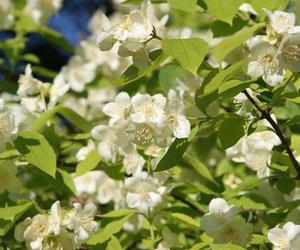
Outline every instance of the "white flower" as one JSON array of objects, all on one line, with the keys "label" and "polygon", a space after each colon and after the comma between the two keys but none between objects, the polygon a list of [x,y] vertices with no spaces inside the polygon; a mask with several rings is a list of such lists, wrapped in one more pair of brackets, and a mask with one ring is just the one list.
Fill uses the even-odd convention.
[{"label": "white flower", "polygon": [[231,188],[236,188],[242,181],[241,179],[234,174],[232,173],[230,173],[223,181],[225,185],[229,186]]},{"label": "white flower", "polygon": [[229,158],[236,162],[243,162],[249,167],[255,171],[257,171],[257,175],[260,177],[264,177],[269,175],[268,163],[270,164],[272,153],[271,151],[273,147],[280,144],[281,142],[277,135],[271,131],[263,131],[259,132],[255,132],[248,136],[246,135],[239,140],[235,145],[227,149],[226,148],[226,153]]},{"label": "white flower", "polygon": [[11,141],[15,139],[17,135],[18,131],[15,120],[15,116],[13,114],[5,105],[4,100],[0,98],[0,150],[4,147],[6,143]]},{"label": "white flower", "polygon": [[281,63],[279,60],[278,55],[276,48],[267,42],[261,42],[252,48],[249,61],[247,72],[248,75],[253,78],[257,78],[262,77],[267,84],[271,86],[275,86],[283,81],[283,71]]},{"label": "white flower", "polygon": [[153,95],[155,96],[151,96],[148,94],[143,94],[137,93],[136,95],[132,97],[131,104],[132,102],[132,107],[131,118],[133,122],[138,123],[149,123],[154,125],[161,126],[163,122],[164,122],[166,118],[164,109],[166,105],[166,99],[163,95],[159,94]]},{"label": "white flower", "polygon": [[119,123],[114,126],[99,125],[92,129],[91,134],[94,139],[99,141],[98,147],[98,151],[101,157],[102,157],[106,160],[112,161],[114,162],[115,161],[120,149],[125,148],[129,145],[129,140],[128,136],[124,130],[126,125],[120,124]]},{"label": "white flower", "polygon": [[295,25],[296,18],[295,14],[291,13],[284,12],[279,10],[274,11],[273,13],[268,10],[264,8],[263,9],[263,10],[268,17],[269,18],[272,29],[277,33],[281,34],[287,31],[287,30]]},{"label": "white flower", "polygon": [[132,11],[128,15],[124,16],[122,21],[120,24],[113,26],[112,25],[107,17],[102,13],[100,13],[100,16],[102,28],[102,32],[99,38],[99,45],[101,50],[109,50],[113,45],[115,41],[119,41],[123,42],[127,40],[138,42],[143,42],[147,40],[152,32],[154,23],[157,23],[153,13],[153,9],[150,0],[145,0],[143,3],[140,11],[136,10]]},{"label": "white flower", "polygon": [[18,89],[17,93],[19,97],[27,97],[34,96],[41,93],[41,91],[45,90],[49,87],[48,84],[43,85],[45,84],[32,76],[32,71],[31,66],[29,63],[26,67],[25,71],[25,75],[21,75],[18,82],[19,82],[20,85]]},{"label": "white flower", "polygon": [[77,195],[86,194],[92,194],[96,193],[99,182],[102,176],[102,172],[98,171],[90,171],[82,175],[74,177],[74,183],[77,191]]},{"label": "white flower", "polygon": [[95,145],[93,141],[92,140],[88,140],[88,142],[87,146],[83,147],[76,153],[76,157],[78,161],[82,161],[85,160],[86,156],[93,150],[95,149]]},{"label": "white flower", "polygon": [[24,13],[31,16],[35,21],[39,23],[46,24],[48,20],[49,17],[60,9],[62,5],[62,0],[50,0],[52,1],[46,0],[27,0],[27,3],[24,10]]},{"label": "white flower", "polygon": [[228,223],[233,220],[236,216],[239,210],[236,206],[232,205],[229,206],[227,202],[224,199],[220,198],[215,198],[210,201],[209,206],[209,212],[204,215],[201,220],[201,228],[209,235],[213,235],[222,228],[224,224]]},{"label": "white flower", "polygon": [[258,14],[255,10],[251,4],[248,3],[244,3],[240,5],[239,8],[240,11],[244,12],[257,16]]},{"label": "white flower", "polygon": [[91,203],[85,205],[83,209],[82,208],[81,204],[77,203],[73,203],[74,209],[75,210],[71,212],[70,217],[70,221],[68,225],[67,225],[69,229],[74,230],[75,240],[78,243],[83,243],[87,241],[91,235],[92,234],[97,232],[98,230],[98,224],[95,220],[94,222],[94,217],[97,211],[97,209],[95,205]]},{"label": "white flower", "polygon": [[166,192],[166,187],[162,186],[156,178],[148,176],[146,172],[141,172],[140,174],[129,178],[125,179],[125,187],[127,191],[126,202],[129,208],[135,208],[143,212],[147,212],[149,208],[150,209],[155,207],[162,202],[162,195]]},{"label": "white flower", "polygon": [[115,208],[117,208],[123,198],[121,187],[116,181],[112,179],[103,172],[101,172],[102,174],[98,182],[97,195],[96,200],[101,204],[106,204],[112,201],[114,202]]},{"label": "white flower", "polygon": [[77,247],[76,245],[73,234],[68,232],[67,229],[63,228],[62,227],[59,234],[55,235],[52,234],[45,237],[43,244],[43,250],[73,250],[78,249],[78,245]]},{"label": "white flower", "polygon": [[274,246],[274,250],[287,250],[285,249],[294,250],[298,250],[300,245],[300,225],[296,225],[292,222],[288,222],[281,228],[277,227],[270,229],[267,236],[270,241]]},{"label": "white flower", "polygon": [[178,235],[174,233],[166,226],[164,226],[161,233],[162,235],[162,241],[161,241],[156,249],[157,250],[168,250],[172,248],[176,248],[180,247],[180,244],[178,240]]},{"label": "white flower", "polygon": [[167,119],[166,117],[167,123],[176,138],[186,138],[189,136],[190,132],[190,128],[191,126],[189,120],[185,117],[184,113],[185,107],[183,103],[179,97],[174,90],[170,90],[168,94],[167,115]]},{"label": "white flower", "polygon": [[[251,113],[253,109],[253,104],[252,104],[244,93],[240,93],[234,97],[233,96],[233,100],[234,104],[235,104],[241,108],[236,112],[238,115],[251,117]],[[255,99],[256,99],[255,97],[256,93],[255,93],[249,88],[246,89],[246,90],[251,97]]]},{"label": "white flower", "polygon": [[249,237],[250,229],[250,225],[247,225],[243,219],[236,217],[239,210],[238,208],[232,205],[229,206],[225,200],[221,198],[216,198],[211,200],[209,204],[209,212],[204,215],[201,220],[201,228],[210,236],[214,238],[214,243],[226,243],[231,242],[243,246],[246,244]]},{"label": "white flower", "polygon": [[81,57],[77,55],[74,55],[70,60],[67,65],[63,67],[60,73],[62,74],[65,81],[66,82],[70,84],[70,87],[73,91],[78,92],[82,92],[84,89],[86,84],[90,83],[95,78],[97,65],[93,62],[87,62]]},{"label": "white flower", "polygon": [[12,26],[14,21],[13,8],[13,4],[11,0],[1,0],[0,3],[0,30],[10,29]]},{"label": "white flower", "polygon": [[53,83],[51,86],[49,94],[50,95],[50,99],[48,105],[48,109],[50,109],[54,107],[70,88],[70,85],[65,82],[62,75],[60,74],[58,74],[55,78]]},{"label": "white flower", "polygon": [[284,35],[279,47],[279,53],[280,57],[283,62],[285,67],[293,72],[300,72],[300,33],[299,26],[297,26],[297,28],[296,32],[291,31]]},{"label": "white flower", "polygon": [[129,152],[125,152],[123,155],[123,164],[125,168],[126,173],[130,175],[131,174],[135,175],[136,174],[140,173],[142,171],[144,164],[145,166],[145,161],[143,157],[136,152],[136,150],[130,150]]},{"label": "white flower", "polygon": [[103,106],[103,112],[107,115],[111,117],[110,123],[113,124],[120,119],[125,119],[129,115],[129,111],[131,106],[131,99],[129,95],[125,92],[122,92],[118,94],[115,99],[114,102],[110,102]]},{"label": "white flower", "polygon": [[48,215],[44,215],[38,214],[33,217],[30,226],[29,226],[25,229],[24,234],[23,236],[26,241],[32,250],[42,250],[43,248],[43,244],[44,238],[52,232],[53,226],[49,216]]}]

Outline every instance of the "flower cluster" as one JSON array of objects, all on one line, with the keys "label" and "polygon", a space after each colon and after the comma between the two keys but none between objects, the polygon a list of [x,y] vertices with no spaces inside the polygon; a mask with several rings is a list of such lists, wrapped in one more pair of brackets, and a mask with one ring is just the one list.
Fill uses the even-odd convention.
[{"label": "flower cluster", "polygon": [[216,198],[211,200],[209,204],[209,212],[204,215],[201,220],[201,228],[210,236],[214,238],[214,243],[226,243],[230,242],[238,245],[245,246],[250,236],[252,228],[251,224],[247,224],[243,218],[237,217],[239,210],[236,206],[232,205],[229,206],[225,200],[221,198]]},{"label": "flower cluster", "polygon": [[257,172],[258,177],[264,177],[269,176],[270,171],[268,167],[271,161],[273,147],[282,143],[279,138],[274,132],[270,131],[261,131],[259,132],[255,132],[247,136],[247,135],[243,136],[235,145],[227,149],[226,148],[226,153],[229,158],[236,162],[241,162],[245,163],[248,167]]},{"label": "flower cluster", "polygon": [[163,18],[160,22],[156,19],[150,0],[145,0],[143,3],[140,11],[136,10],[132,11],[127,15],[123,16],[121,22],[115,25],[111,24],[110,20],[103,14],[101,13],[101,32],[98,37],[99,48],[103,51],[111,50],[114,46],[114,44],[117,44],[118,54],[123,57],[132,57],[134,63],[137,67],[142,68],[147,67],[149,60],[147,56],[146,46],[145,46],[148,41],[153,38],[157,38],[157,32],[159,33],[162,28],[167,20],[167,18]]},{"label": "flower cluster", "polygon": [[247,74],[253,78],[257,78],[261,77],[269,86],[275,86],[283,81],[285,70],[288,69],[294,72],[299,72],[299,63],[300,59],[299,55],[300,47],[300,31],[299,26],[295,26],[295,22],[296,18],[295,15],[278,10],[273,13],[266,9],[264,10],[270,21],[270,23],[267,28],[267,35],[259,35],[252,38],[247,42],[250,51],[250,55]]},{"label": "flower cluster", "polygon": [[83,209],[80,203],[74,203],[74,208],[70,211],[60,208],[60,202],[56,201],[51,207],[49,214],[38,214],[31,218],[29,216],[15,227],[15,237],[17,241],[21,242],[25,241],[27,248],[32,250],[59,249],[79,249],[81,245],[87,241],[93,233],[98,232],[98,223],[94,219],[96,212],[96,208],[94,204],[86,204]]}]

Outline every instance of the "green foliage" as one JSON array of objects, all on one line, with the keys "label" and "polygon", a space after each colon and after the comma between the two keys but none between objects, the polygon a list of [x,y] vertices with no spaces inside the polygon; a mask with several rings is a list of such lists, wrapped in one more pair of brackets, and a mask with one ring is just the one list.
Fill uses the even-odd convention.
[{"label": "green foliage", "polygon": [[99,163],[101,159],[97,150],[95,149],[91,151],[84,160],[79,163],[76,167],[76,175],[78,176],[83,174],[87,172],[96,168]]},{"label": "green foliage", "polygon": [[53,149],[45,138],[41,134],[31,131],[20,131],[18,138],[13,142],[17,150],[25,159],[29,163],[38,168],[50,176],[55,177],[56,169],[56,157],[55,153]]},{"label": "green foliage", "polygon": [[203,40],[198,38],[192,38],[188,39],[162,39],[162,48],[165,54],[172,57],[176,59],[183,68],[189,71],[195,75],[197,75],[197,71],[203,60],[208,51],[208,47],[207,43]]},{"label": "green foliage", "polygon": [[167,0],[167,1],[173,8],[187,12],[193,12],[195,9],[197,2],[197,0],[189,0],[182,2],[184,1],[178,0]]}]

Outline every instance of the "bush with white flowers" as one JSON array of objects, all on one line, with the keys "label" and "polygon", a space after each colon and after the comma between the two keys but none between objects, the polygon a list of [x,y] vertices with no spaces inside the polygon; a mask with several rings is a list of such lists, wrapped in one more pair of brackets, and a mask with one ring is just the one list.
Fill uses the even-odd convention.
[{"label": "bush with white flowers", "polygon": [[[95,12],[88,25],[91,34],[84,36],[75,48],[58,33],[47,26],[49,18],[63,7],[63,0],[0,0],[0,31],[11,30],[14,35],[0,40],[0,249],[60,250],[91,249],[210,250],[272,250],[300,250],[300,24],[297,16],[300,4],[297,0],[204,0],[200,1],[192,0],[140,0],[114,1],[115,12],[107,17],[104,8]],[[45,67],[37,55],[26,53],[27,37],[31,32],[37,32],[55,46],[71,55],[70,60],[57,71]]]}]

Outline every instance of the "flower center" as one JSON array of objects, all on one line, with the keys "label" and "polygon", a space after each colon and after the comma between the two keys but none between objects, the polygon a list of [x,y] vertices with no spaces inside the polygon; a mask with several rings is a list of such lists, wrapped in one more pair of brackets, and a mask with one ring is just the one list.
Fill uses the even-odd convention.
[{"label": "flower center", "polygon": [[135,138],[138,144],[144,145],[148,145],[152,143],[154,139],[153,136],[151,128],[147,126],[142,126],[144,127],[138,128],[136,132]]},{"label": "flower center", "polygon": [[288,61],[299,61],[300,59],[300,46],[295,44],[290,44],[284,48],[282,52],[285,57]]}]

